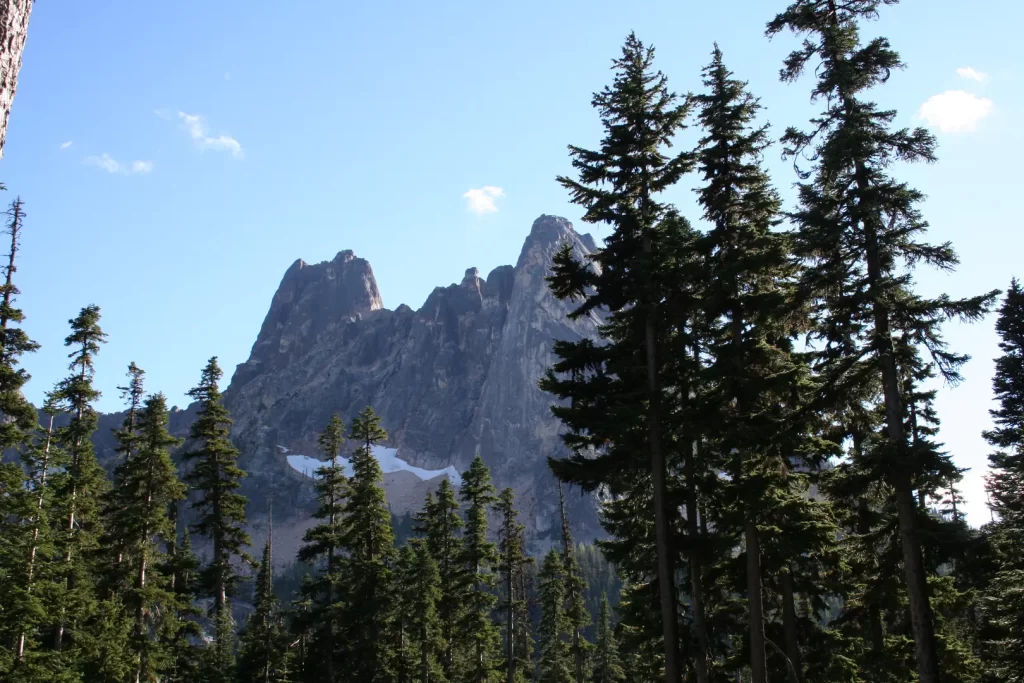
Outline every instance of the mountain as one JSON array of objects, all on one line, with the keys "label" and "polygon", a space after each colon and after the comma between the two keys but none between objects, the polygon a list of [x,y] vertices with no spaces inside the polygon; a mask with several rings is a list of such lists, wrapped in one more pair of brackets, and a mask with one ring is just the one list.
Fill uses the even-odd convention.
[{"label": "mountain", "polygon": [[[240,465],[251,473],[242,490],[249,496],[253,539],[258,545],[272,498],[276,546],[289,537],[296,547],[312,506],[312,489],[307,474],[317,454],[316,438],[335,411],[347,422],[364,406],[373,406],[389,435],[385,487],[394,512],[401,514],[419,508],[428,489],[437,486],[444,471],[464,472],[477,452],[484,458],[498,487],[513,487],[533,546],[544,547],[558,530],[558,491],[545,459],[565,454],[559,423],[550,413],[552,398],[536,385],[553,360],[553,340],[596,337],[598,320],[592,316],[571,322],[566,316],[570,307],[551,296],[545,280],[558,247],[568,241],[579,259],[596,249],[592,237],[578,234],[566,219],[543,215],[534,222],[515,266],[499,266],[482,279],[476,268],[469,268],[460,282],[434,289],[418,311],[402,305],[392,311],[384,307],[370,263],[345,250],[332,260],[314,265],[298,259],[285,273],[247,361],[237,366],[224,399],[234,418],[232,438],[243,454]],[[586,540],[600,533],[593,498],[570,496],[570,512],[577,537]],[[171,427],[184,435],[194,409],[174,412]]]}]

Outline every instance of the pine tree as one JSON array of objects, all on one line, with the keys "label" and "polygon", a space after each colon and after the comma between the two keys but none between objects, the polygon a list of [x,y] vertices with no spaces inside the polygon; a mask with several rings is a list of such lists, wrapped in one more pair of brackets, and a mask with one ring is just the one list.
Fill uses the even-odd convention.
[{"label": "pine tree", "polygon": [[100,313],[98,306],[90,305],[82,309],[77,317],[69,321],[72,330],[64,345],[71,348],[69,368],[72,374],[61,382],[54,393],[61,410],[70,414],[69,424],[56,430],[55,439],[68,461],[63,472],[55,473],[52,478],[62,531],[55,544],[63,562],[62,573],[64,589],[58,600],[54,638],[54,649],[61,650],[68,644],[68,635],[76,651],[73,656],[83,659],[94,653],[86,653],[87,623],[97,607],[93,587],[95,578],[90,558],[97,548],[101,527],[99,502],[108,485],[94,454],[92,436],[97,427],[98,417],[93,404],[101,395],[93,386],[94,359],[106,337],[99,325]]},{"label": "pine tree", "polygon": [[586,683],[586,662],[590,645],[583,636],[583,630],[592,622],[585,602],[586,584],[583,578],[575,552],[561,484],[559,482],[558,487],[563,547],[562,546],[566,596],[565,613],[571,638],[571,648],[574,670],[574,680],[578,683]]},{"label": "pine tree", "polygon": [[460,622],[464,619],[467,575],[467,570],[460,557],[461,543],[459,535],[463,525],[455,492],[448,478],[443,478],[435,495],[428,493],[423,511],[417,517],[417,531],[425,535],[427,546],[438,566],[440,577],[441,600],[438,605],[438,615],[441,625],[442,635],[446,644],[442,662],[446,678],[454,681],[459,672],[459,656],[463,654],[458,648],[457,635],[459,631]]},{"label": "pine tree", "polygon": [[501,579],[501,594],[504,599],[497,605],[504,614],[505,650],[505,683],[513,683],[528,680],[530,667],[528,627],[526,615],[526,593],[523,583],[526,569],[534,560],[526,555],[523,536],[524,528],[517,520],[518,514],[512,489],[506,487],[500,494],[495,509],[502,521],[498,531],[499,544],[499,559],[498,569]]},{"label": "pine tree", "polygon": [[288,679],[287,633],[284,628],[279,602],[273,591],[273,560],[272,537],[267,538],[256,579],[256,588],[253,611],[249,618],[246,628],[240,639],[240,646],[238,670],[240,683],[287,683]]},{"label": "pine tree", "polygon": [[[828,386],[841,398],[851,385],[876,379],[881,389],[886,435],[876,469],[893,491],[919,680],[923,683],[939,681],[939,662],[933,610],[928,597],[928,573],[922,550],[920,511],[913,487],[928,475],[914,456],[903,420],[907,396],[901,385],[893,327],[914,328],[916,344],[929,352],[944,379],[955,384],[966,357],[949,351],[939,332],[940,323],[947,319],[975,320],[985,312],[996,292],[962,301],[943,296],[931,300],[912,294],[913,269],[920,261],[947,271],[958,263],[951,245],[930,245],[921,241],[927,225],[917,207],[923,195],[892,177],[889,170],[895,162],[934,162],[935,138],[925,130],[890,130],[897,112],[882,110],[865,97],[869,89],[886,81],[903,63],[884,37],[863,44],[859,36],[860,23],[877,17],[881,5],[895,4],[895,0],[857,0],[853,2],[798,0],[767,25],[769,37],[788,29],[806,39],[786,60],[780,77],[789,83],[797,79],[812,60],[817,81],[811,97],[826,102],[826,110],[812,121],[813,134],[789,128],[782,139],[787,156],[816,159],[812,180],[799,185],[800,207],[792,217],[798,228],[797,250],[810,264],[803,281],[825,318],[817,338],[831,356],[825,372]],[[858,339],[854,346],[832,346]]]},{"label": "pine tree", "polygon": [[987,645],[988,673],[995,680],[1018,683],[1024,680],[1024,557],[1024,289],[1015,278],[1011,283],[999,312],[996,329],[1000,337],[1001,356],[997,359],[993,387],[999,408],[991,411],[995,426],[983,435],[996,450],[989,456],[991,471],[987,484],[992,508],[998,518],[991,526],[990,534],[998,559],[998,568],[985,595],[985,610],[994,634]]},{"label": "pine tree", "polygon": [[570,683],[574,679],[572,669],[572,653],[567,639],[570,628],[570,624],[565,612],[566,593],[565,571],[560,554],[552,549],[545,558],[540,573],[539,599],[541,610],[541,617],[538,629],[540,652],[537,680],[541,683]]},{"label": "pine tree", "polygon": [[[184,528],[180,544],[176,541],[169,545],[168,555],[162,572],[170,581],[169,588],[175,601],[168,606],[164,617],[161,621],[158,637],[167,658],[165,673],[167,683],[189,683],[200,680],[201,649],[196,644],[203,634],[197,619],[202,611],[194,604],[198,594],[199,562],[192,550],[189,532]],[[169,509],[176,514],[168,515],[172,522],[172,528],[176,526],[178,504],[172,504]]]},{"label": "pine tree", "polygon": [[[632,352],[633,369],[627,373],[633,395],[643,395],[644,409],[624,414],[585,415],[575,406],[552,409],[576,433],[591,426],[597,419],[609,421],[603,432],[614,430],[621,443],[640,420],[646,428],[646,442],[636,443],[648,456],[653,495],[651,514],[655,528],[655,549],[666,678],[671,683],[681,681],[682,669],[679,659],[674,555],[670,550],[670,508],[668,496],[663,367],[665,308],[660,305],[664,293],[659,288],[663,244],[672,238],[664,233],[678,223],[666,221],[671,208],[657,199],[659,194],[676,183],[692,164],[688,152],[666,157],[664,150],[684,124],[689,107],[668,90],[664,75],[653,70],[654,51],[631,34],[615,64],[615,83],[594,96],[593,103],[600,113],[605,135],[597,152],[570,146],[574,166],[579,172],[579,181],[564,177],[557,179],[572,193],[572,201],[586,208],[585,222],[610,224],[615,230],[593,259],[600,269],[574,262],[570,253],[562,251],[550,282],[556,297],[583,301],[569,316],[575,318],[603,308],[611,314],[601,332],[613,348],[599,348],[589,340],[556,343],[556,373],[579,374],[565,381],[550,373],[542,386],[562,398],[585,399],[610,381],[603,371],[611,358]],[[588,486],[607,483],[612,462],[599,463],[579,455],[555,470],[561,480]],[[622,455],[635,468],[635,455]],[[595,438],[590,445],[600,449],[604,444]],[[582,440],[571,433],[566,441]]]},{"label": "pine tree", "polygon": [[334,414],[318,441],[321,451],[329,460],[316,473],[315,488],[319,505],[313,516],[321,522],[307,531],[303,537],[304,544],[297,555],[301,562],[314,562],[320,565],[319,574],[308,587],[311,592],[305,596],[310,599],[309,622],[316,630],[315,645],[312,651],[317,667],[322,666],[325,682],[332,683],[336,680],[336,658],[341,646],[338,640],[338,622],[345,561],[338,554],[343,545],[343,504],[348,492],[348,482],[339,458],[344,441],[344,426],[340,417]]},{"label": "pine tree", "polygon": [[32,593],[33,571],[44,499],[48,490],[46,484],[46,464],[39,470],[31,438],[37,424],[36,412],[23,395],[22,388],[30,377],[19,365],[21,356],[36,351],[39,347],[19,325],[24,319],[23,312],[15,306],[15,298],[20,293],[15,284],[16,263],[25,213],[20,197],[12,202],[7,213],[6,234],[10,235],[10,251],[4,269],[5,280],[0,289],[0,400],[0,453],[12,450],[21,451],[23,462],[0,462],[0,593],[0,672],[8,671],[23,660],[26,633],[43,614],[38,596]]},{"label": "pine tree", "polygon": [[490,683],[500,678],[500,633],[490,617],[497,600],[493,593],[497,580],[495,570],[498,560],[497,545],[488,540],[488,511],[497,500],[487,467],[478,454],[463,477],[459,496],[466,505],[466,523],[459,560],[465,572],[464,599],[465,607],[460,625],[462,638],[467,645],[468,662],[464,679],[473,683]]},{"label": "pine tree", "polygon": [[[122,555],[118,563],[130,582],[124,598],[134,617],[134,631],[131,646],[136,658],[135,683],[151,680],[168,666],[163,646],[155,637],[160,625],[157,618],[173,605],[176,597],[168,590],[169,580],[163,572],[165,563],[162,548],[175,537],[176,531],[167,514],[169,507],[185,497],[185,487],[178,479],[169,451],[180,444],[180,440],[170,435],[168,430],[169,416],[165,397],[158,393],[148,398],[132,420],[133,425],[124,427],[138,433],[132,435],[133,454],[116,467],[111,509],[105,514],[111,529],[116,529]],[[122,438],[121,445],[128,443],[128,439]]]},{"label": "pine tree", "polygon": [[399,638],[397,649],[401,661],[396,678],[397,682],[440,683],[446,680],[440,662],[445,650],[445,643],[437,613],[437,606],[441,599],[440,584],[440,572],[423,539],[415,539],[402,548],[400,567],[401,600]]},{"label": "pine tree", "polygon": [[388,437],[373,409],[368,406],[352,421],[349,437],[359,445],[350,460],[353,473],[348,497],[345,504],[342,536],[344,549],[348,555],[346,590],[347,599],[343,612],[346,651],[351,655],[346,662],[347,678],[354,683],[378,683],[391,680],[394,672],[391,633],[394,620],[394,579],[392,566],[395,559],[394,539],[389,511],[382,486],[382,470],[371,449]]},{"label": "pine tree", "polygon": [[5,418],[0,424],[0,451],[24,448],[37,424],[36,411],[22,394],[22,388],[30,377],[24,369],[18,367],[22,356],[38,350],[39,345],[31,340],[20,326],[24,319],[24,314],[15,304],[15,299],[20,292],[14,282],[14,277],[17,270],[16,259],[19,248],[25,214],[23,203],[19,197],[12,202],[8,210],[5,234],[10,235],[10,249],[7,262],[3,267],[5,279],[0,288],[0,361],[0,410]]},{"label": "pine tree", "polygon": [[129,379],[126,386],[120,387],[121,397],[126,403],[126,416],[121,428],[113,430],[117,445],[115,451],[122,457],[118,466],[121,470],[114,473],[114,488],[108,492],[104,504],[105,523],[107,532],[102,544],[114,557],[101,580],[102,592],[108,595],[117,594],[122,596],[132,583],[131,570],[123,560],[127,548],[135,539],[129,538],[118,522],[111,517],[121,509],[123,502],[120,497],[124,492],[120,490],[123,485],[124,468],[133,455],[138,451],[141,438],[138,428],[138,421],[145,397],[144,384],[144,371],[133,362],[129,366],[127,375]]},{"label": "pine tree", "polygon": [[188,393],[199,405],[197,417],[190,430],[192,449],[183,454],[183,461],[192,464],[185,480],[202,495],[191,506],[197,513],[197,520],[191,525],[194,532],[209,539],[212,546],[212,560],[203,573],[204,593],[213,598],[212,616],[214,629],[214,638],[208,655],[204,660],[204,674],[210,683],[226,680],[233,675],[235,659],[234,625],[228,601],[234,594],[239,578],[231,559],[237,558],[246,563],[253,563],[245,548],[252,542],[244,528],[247,499],[237,492],[246,473],[236,465],[239,453],[230,441],[229,430],[232,421],[227,409],[223,406],[218,384],[223,374],[214,356],[202,371],[200,383]]},{"label": "pine tree", "polygon": [[602,594],[600,608],[592,679],[593,683],[622,683],[625,679],[625,673],[622,667],[614,631],[611,624],[610,608],[606,594]]}]

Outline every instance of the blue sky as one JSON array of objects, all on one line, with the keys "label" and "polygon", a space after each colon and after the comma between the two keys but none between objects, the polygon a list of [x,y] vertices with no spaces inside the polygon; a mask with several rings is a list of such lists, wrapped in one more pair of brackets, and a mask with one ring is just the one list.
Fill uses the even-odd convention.
[{"label": "blue sky", "polygon": [[[132,359],[147,371],[148,385],[181,406],[207,357],[219,355],[228,377],[246,358],[280,278],[295,258],[316,262],[349,248],[372,263],[386,306],[420,306],[433,287],[460,280],[465,268],[514,263],[532,220],[542,213],[562,215],[601,238],[607,229],[585,226],[554,177],[571,171],[565,145],[596,146],[601,132],[590,96],[610,81],[609,65],[630,30],[657,48],[657,62],[678,92],[700,88],[700,71],[717,39],[728,65],[760,96],[776,132],[809,119],[808,82],[780,84],[776,72],[795,41],[787,35],[768,42],[762,28],[786,1],[738,0],[727,3],[665,1],[525,0],[516,3],[326,2],[145,2],[114,0],[102,3],[40,2],[34,10],[0,172],[9,199],[21,194],[28,214],[18,277],[27,330],[44,347],[25,363],[34,376],[27,391],[34,401],[64,374],[66,322],[85,304],[99,304],[110,339],[96,363],[104,411],[120,407],[116,389]],[[888,36],[910,66],[877,91],[878,102],[898,108],[900,125],[930,125],[939,136],[939,164],[899,172],[929,196],[924,208],[934,241],[953,240],[963,261],[956,274],[920,273],[921,290],[966,295],[1006,286],[1024,252],[1018,210],[1024,56],[1017,47],[1024,6],[1009,0],[991,0],[983,11],[959,0],[912,0],[887,10],[864,34]],[[987,519],[980,479],[988,450],[978,433],[987,426],[996,340],[990,319],[973,327],[950,326],[952,347],[973,355],[963,386],[939,395],[944,440],[961,465],[974,468],[965,485],[973,523]],[[792,200],[793,170],[773,153],[768,159],[779,189]],[[692,194],[684,184],[669,197],[696,219]]]}]

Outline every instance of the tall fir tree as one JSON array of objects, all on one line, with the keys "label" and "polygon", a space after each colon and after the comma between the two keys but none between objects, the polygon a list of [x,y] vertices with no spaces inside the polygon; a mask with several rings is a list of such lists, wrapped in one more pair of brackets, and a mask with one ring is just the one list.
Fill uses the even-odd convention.
[{"label": "tall fir tree", "polygon": [[574,680],[571,649],[568,638],[571,625],[566,615],[565,606],[567,594],[565,570],[560,553],[553,549],[545,557],[539,576],[539,601],[541,609],[541,616],[537,631],[540,651],[537,679],[540,683],[570,683]]},{"label": "tall fir tree", "polygon": [[399,637],[397,649],[401,662],[396,675],[396,682],[439,683],[447,682],[440,662],[446,648],[437,611],[437,606],[441,599],[440,584],[440,572],[423,539],[415,539],[402,547],[401,569],[399,579],[401,600]]},{"label": "tall fir tree", "polygon": [[[0,422],[0,551],[0,640],[0,673],[9,671],[23,660],[26,632],[41,614],[42,605],[31,589],[33,568],[46,488],[46,461],[39,470],[31,438],[37,425],[36,411],[23,395],[22,388],[31,377],[20,365],[22,355],[36,351],[39,347],[20,326],[25,316],[15,303],[19,291],[14,281],[25,215],[23,203],[19,197],[12,202],[6,214],[5,233],[10,236],[10,250],[5,264],[0,307],[0,413],[4,417]],[[2,452],[21,451],[23,462],[3,462]]]},{"label": "tall fir tree", "polygon": [[[600,332],[611,348],[598,348],[589,340],[556,343],[555,351],[560,360],[541,386],[562,398],[585,400],[611,379],[603,372],[610,358],[629,353],[635,369],[628,373],[632,392],[643,396],[643,410],[609,415],[588,415],[576,406],[552,409],[570,429],[569,442],[587,441],[577,435],[599,419],[609,422],[601,432],[616,431],[620,443],[639,421],[646,429],[645,438],[631,435],[647,456],[652,493],[650,517],[654,521],[656,569],[667,682],[678,683],[682,677],[678,633],[678,613],[674,554],[671,550],[671,505],[668,498],[664,361],[666,309],[659,285],[664,243],[673,238],[665,230],[680,224],[666,221],[671,209],[658,198],[692,166],[690,153],[667,155],[666,150],[683,127],[689,106],[668,89],[665,76],[653,68],[654,51],[631,34],[613,65],[616,73],[613,85],[594,95],[593,104],[599,111],[605,134],[598,151],[569,147],[580,179],[558,178],[571,194],[573,202],[586,208],[585,222],[609,224],[614,230],[602,249],[591,258],[600,268],[576,262],[567,250],[560,253],[550,285],[558,298],[583,301],[570,315],[573,319],[603,308],[609,315]],[[559,479],[592,487],[608,483],[611,468],[624,465],[605,453],[603,463],[578,455],[555,468]],[[636,455],[618,454],[635,470]],[[602,449],[605,445],[593,437],[588,445]],[[574,375],[569,379],[556,379],[563,372]]]},{"label": "tall fir tree", "polygon": [[344,559],[339,555],[344,543],[343,532],[343,505],[348,492],[348,482],[339,458],[345,439],[344,425],[340,417],[335,413],[318,439],[319,448],[328,461],[317,470],[315,484],[318,506],[313,516],[320,522],[305,532],[298,556],[299,561],[315,563],[318,574],[308,586],[309,611],[303,616],[309,620],[302,626],[314,629],[314,646],[311,651],[315,670],[322,671],[325,683],[333,683],[337,680],[338,654],[342,648],[338,640],[341,603],[344,574]]},{"label": "tall fir tree", "polygon": [[496,567],[498,560],[497,545],[488,539],[488,513],[497,500],[487,467],[478,453],[463,477],[459,495],[466,508],[465,530],[459,559],[465,573],[464,604],[460,629],[467,646],[468,661],[466,665],[464,679],[472,683],[493,683],[500,679],[500,634],[491,615],[497,601],[493,592],[497,583]]},{"label": "tall fir tree", "polygon": [[424,508],[417,518],[417,531],[425,536],[427,546],[438,566],[440,577],[441,599],[438,605],[438,615],[441,625],[442,635],[446,644],[442,664],[446,677],[453,681],[460,672],[461,660],[466,655],[459,646],[463,644],[457,637],[460,632],[460,622],[464,620],[467,572],[460,556],[462,545],[460,535],[463,525],[459,512],[459,503],[449,479],[443,478],[435,494],[428,493]]},{"label": "tall fir tree", "polygon": [[92,438],[99,421],[93,404],[101,395],[93,385],[95,357],[106,337],[99,325],[100,311],[97,306],[91,305],[83,308],[75,318],[69,321],[71,332],[65,340],[65,346],[71,349],[69,367],[71,374],[60,383],[55,393],[62,411],[71,414],[67,425],[56,430],[55,440],[68,459],[64,471],[53,474],[56,503],[62,530],[56,544],[63,563],[62,571],[64,590],[58,599],[53,644],[57,651],[69,646],[75,651],[71,656],[82,662],[96,652],[88,653],[88,625],[97,608],[94,589],[95,573],[91,558],[97,548],[101,531],[100,501],[109,484],[95,457]]},{"label": "tall fir tree", "polygon": [[1015,278],[1006,293],[996,326],[1002,355],[996,359],[993,387],[999,407],[991,412],[995,427],[983,435],[995,450],[989,457],[991,471],[987,484],[992,509],[998,517],[989,530],[998,560],[998,568],[986,592],[984,603],[987,620],[992,630],[987,647],[988,672],[993,680],[1018,683],[1024,680],[1024,289]]},{"label": "tall fir tree", "polygon": [[101,592],[108,595],[117,594],[123,596],[131,584],[131,570],[123,558],[127,548],[134,540],[128,537],[129,532],[121,527],[112,517],[120,511],[122,500],[118,497],[125,492],[120,490],[123,483],[124,466],[138,450],[141,437],[138,427],[138,421],[145,397],[145,372],[132,361],[127,371],[128,381],[126,386],[119,387],[126,409],[125,419],[120,429],[115,429],[116,451],[121,458],[114,473],[114,486],[105,496],[103,513],[105,517],[106,534],[103,540],[103,547],[114,557],[101,576]]},{"label": "tall fir tree", "polygon": [[238,673],[237,680],[241,683],[288,683],[289,679],[287,632],[284,628],[283,617],[278,599],[273,591],[273,547],[272,529],[266,542],[256,579],[254,609],[240,638]]},{"label": "tall fir tree", "polygon": [[214,637],[203,663],[204,676],[208,683],[227,681],[234,675],[235,659],[234,624],[228,599],[233,596],[240,578],[232,560],[237,559],[250,565],[253,561],[246,549],[252,542],[245,528],[247,498],[237,492],[246,473],[236,464],[240,453],[230,441],[231,416],[223,404],[219,384],[222,372],[214,356],[203,369],[199,384],[188,392],[199,405],[197,417],[190,430],[191,449],[183,454],[183,461],[192,464],[185,478],[187,483],[201,495],[191,504],[197,518],[191,526],[194,532],[210,540],[212,548],[211,561],[202,574],[204,593],[213,599],[212,614]]},{"label": "tall fir tree", "polygon": [[611,610],[606,594],[602,594],[598,622],[592,679],[593,683],[622,683],[625,679],[625,672],[622,666],[615,635],[611,622]]},{"label": "tall fir tree", "polygon": [[[162,572],[169,580],[168,588],[175,601],[166,608],[157,636],[163,649],[166,653],[167,662],[164,674],[167,683],[187,683],[200,680],[202,651],[198,645],[202,640],[202,630],[198,621],[203,611],[195,604],[199,591],[199,572],[200,562],[193,552],[189,533],[186,527],[182,532],[180,543],[176,539],[170,543]],[[178,504],[172,504],[168,509],[174,513],[167,515],[177,536],[177,514]]]},{"label": "tall fir tree", "polygon": [[525,583],[525,573],[534,560],[527,555],[524,540],[524,526],[517,521],[519,513],[515,505],[514,493],[510,487],[501,491],[495,509],[501,521],[498,531],[500,590],[501,600],[498,606],[503,615],[505,655],[504,663],[505,683],[521,683],[531,679],[530,668],[532,663],[529,654],[529,629]]},{"label": "tall fir tree", "polygon": [[372,450],[388,436],[380,424],[380,417],[368,406],[354,418],[350,430],[350,439],[359,444],[351,458],[352,475],[349,494],[344,507],[343,548],[349,559],[346,574],[346,601],[343,613],[345,637],[347,679],[353,683],[381,683],[392,680],[394,673],[394,654],[391,647],[395,608],[393,563],[396,559],[390,513],[382,486],[382,470]]},{"label": "tall fir tree", "polygon": [[163,550],[175,537],[176,529],[167,514],[169,507],[185,498],[186,488],[179,480],[169,452],[182,442],[168,433],[169,415],[165,397],[158,393],[148,398],[138,411],[131,430],[137,432],[132,455],[117,466],[111,508],[106,514],[109,526],[118,530],[120,558],[112,558],[122,569],[121,573],[128,577],[129,587],[124,596],[127,608],[132,612],[134,625],[131,647],[135,661],[134,682],[139,683],[157,678],[170,668],[169,654],[165,645],[158,637],[161,615],[174,608],[176,599],[170,589],[169,577],[165,574],[166,560]]},{"label": "tall fir tree", "polygon": [[587,676],[586,668],[590,647],[583,634],[584,629],[592,622],[585,601],[585,595],[587,588],[575,551],[561,482],[558,486],[562,541],[562,558],[565,577],[565,613],[570,635],[574,677],[575,683],[585,683]]}]

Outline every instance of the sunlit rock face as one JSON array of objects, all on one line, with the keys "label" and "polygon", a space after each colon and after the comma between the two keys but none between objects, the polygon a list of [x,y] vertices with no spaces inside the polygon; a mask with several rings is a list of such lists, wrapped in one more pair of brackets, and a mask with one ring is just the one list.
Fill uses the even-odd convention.
[{"label": "sunlit rock face", "polygon": [[[531,546],[542,549],[559,529],[557,486],[545,461],[567,454],[560,438],[561,423],[549,412],[553,397],[538,389],[538,382],[554,361],[553,341],[597,337],[597,318],[567,319],[571,305],[554,299],[546,283],[556,251],[567,241],[579,259],[595,249],[591,236],[577,234],[566,219],[543,215],[535,221],[514,266],[499,266],[482,279],[476,268],[468,268],[459,282],[434,289],[418,311],[403,305],[394,310],[384,308],[370,263],[345,250],[330,261],[314,265],[298,260],[285,273],[248,360],[237,367],[224,399],[234,418],[232,438],[242,452],[241,465],[250,473],[242,489],[250,498],[249,514],[255,543],[262,537],[272,501],[276,548],[283,537],[300,537],[314,503],[310,474],[314,462],[293,457],[318,458],[317,436],[335,412],[347,423],[368,404],[380,415],[390,438],[384,445],[403,463],[385,474],[385,487],[394,513],[402,514],[420,507],[427,491],[436,488],[445,472],[463,473],[478,452],[490,468],[496,486],[514,488]],[[568,496],[575,535],[584,541],[600,534],[593,498]],[[191,420],[193,408],[173,414],[172,425],[183,431]]]}]

